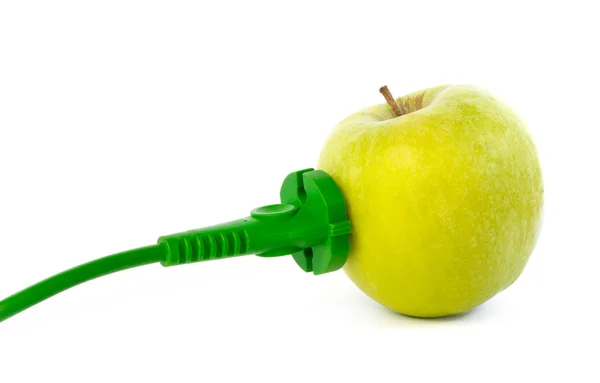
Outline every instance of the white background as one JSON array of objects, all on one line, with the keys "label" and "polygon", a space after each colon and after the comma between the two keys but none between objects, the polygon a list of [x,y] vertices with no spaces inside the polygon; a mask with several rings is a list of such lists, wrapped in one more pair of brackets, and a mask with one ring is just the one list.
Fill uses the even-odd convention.
[{"label": "white background", "polygon": [[158,236],[243,217],[254,207],[277,202],[280,183],[288,172],[315,165],[323,141],[337,121],[359,109],[383,101],[376,89],[386,83],[396,96],[444,83],[471,83],[487,88],[508,102],[527,120],[539,150],[545,176],[546,206],[544,226],[538,245],[522,277],[510,288],[467,315],[441,320],[417,320],[391,313],[361,293],[341,271],[318,277],[303,273],[289,257],[266,259],[251,256],[166,269],[156,265],[119,273],[77,287],[0,324],[0,382],[242,382],[541,381],[548,378],[576,382],[600,380],[598,293],[600,214],[598,201],[600,60],[597,55],[600,30],[593,1],[257,1],[2,1],[0,10],[0,298],[71,266],[118,251],[154,243]]}]

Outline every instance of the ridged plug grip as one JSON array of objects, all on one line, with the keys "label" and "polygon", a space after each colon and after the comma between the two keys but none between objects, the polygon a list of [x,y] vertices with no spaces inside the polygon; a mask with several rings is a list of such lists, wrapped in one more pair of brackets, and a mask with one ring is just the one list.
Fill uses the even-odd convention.
[{"label": "ridged plug grip", "polygon": [[348,257],[350,227],[342,194],[331,177],[321,170],[307,169],[292,173],[285,179],[281,189],[281,203],[261,207],[253,210],[250,216],[242,219],[214,226],[161,237],[158,242],[165,250],[165,257],[161,263],[165,266],[177,265],[249,254],[270,257],[293,254],[296,261],[303,270],[320,274],[336,270],[342,267]]}]

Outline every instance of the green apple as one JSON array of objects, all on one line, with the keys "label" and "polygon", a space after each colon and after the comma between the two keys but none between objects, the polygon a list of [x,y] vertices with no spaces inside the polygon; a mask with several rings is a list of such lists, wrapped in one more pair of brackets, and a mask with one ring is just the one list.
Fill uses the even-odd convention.
[{"label": "green apple", "polygon": [[370,297],[392,310],[411,316],[436,317],[466,312],[489,299],[512,284],[522,272],[534,247],[540,230],[543,205],[543,181],[536,149],[525,124],[507,105],[485,91],[471,85],[448,85],[419,91],[395,100],[405,114],[397,117],[388,104],[375,105],[347,117],[335,127],[322,149],[318,167],[332,176],[344,194],[353,228],[350,254],[344,269],[353,282]]}]

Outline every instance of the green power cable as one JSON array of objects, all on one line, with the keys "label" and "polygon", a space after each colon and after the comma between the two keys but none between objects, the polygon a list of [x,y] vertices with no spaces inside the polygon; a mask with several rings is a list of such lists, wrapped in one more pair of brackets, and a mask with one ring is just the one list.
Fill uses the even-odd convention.
[{"label": "green power cable", "polygon": [[289,174],[284,181],[280,193],[281,203],[253,209],[249,217],[215,226],[160,237],[157,245],[126,251],[86,263],[56,275],[0,301],[0,322],[63,291],[87,281],[118,271],[159,262],[164,266],[171,266],[250,254],[254,254],[264,257],[272,257],[292,254],[295,261],[303,270],[317,275],[337,270],[343,266],[349,253],[349,236],[351,229],[347,216],[343,196],[331,177],[321,170],[306,169]]},{"label": "green power cable", "polygon": [[156,245],[132,250],[108,256],[86,263],[63,272],[49,278],[23,290],[7,298],[0,302],[0,322],[5,320],[18,313],[59,293],[77,285],[108,274],[139,266],[160,262],[163,257],[163,249]]}]

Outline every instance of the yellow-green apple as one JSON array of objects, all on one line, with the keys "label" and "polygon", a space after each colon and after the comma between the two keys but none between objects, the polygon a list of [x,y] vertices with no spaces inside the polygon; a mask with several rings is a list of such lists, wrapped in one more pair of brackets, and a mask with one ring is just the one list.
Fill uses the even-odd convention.
[{"label": "yellow-green apple", "polygon": [[535,245],[540,228],[543,205],[543,181],[536,149],[525,124],[507,105],[482,89],[468,85],[449,85],[418,91],[395,100],[399,116],[393,112],[394,102],[372,106],[347,117],[334,128],[321,151],[318,166],[332,176],[344,194],[353,228],[350,254],[344,269],[354,283],[369,296],[390,309],[410,316],[435,317],[465,312],[484,302],[513,283],[521,274]]}]

